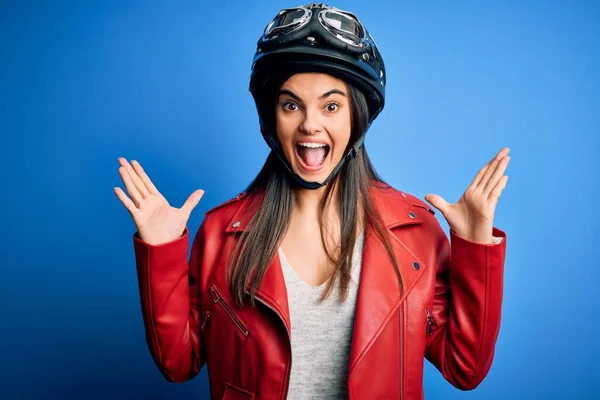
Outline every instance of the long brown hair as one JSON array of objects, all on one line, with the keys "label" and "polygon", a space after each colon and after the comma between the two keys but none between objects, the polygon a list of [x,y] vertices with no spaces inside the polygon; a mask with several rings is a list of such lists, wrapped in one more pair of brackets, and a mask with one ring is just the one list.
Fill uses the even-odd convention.
[{"label": "long brown hair", "polygon": [[[351,259],[354,249],[357,230],[358,207],[363,207],[363,226],[373,227],[377,235],[384,245],[393,263],[402,292],[403,285],[396,258],[387,238],[387,231],[383,228],[378,212],[374,209],[369,190],[372,184],[385,183],[376,172],[369,158],[364,143],[354,158],[346,162],[332,180],[327,184],[320,203],[320,220],[322,242],[330,261],[335,265],[333,274],[321,296],[322,301],[331,294],[335,283],[339,281],[339,301],[343,302],[347,298],[349,285],[351,278]],[[270,262],[276,253],[288,227],[292,212],[294,180],[272,150],[259,173],[245,190],[248,194],[259,193],[262,203],[248,223],[248,229],[242,232],[228,262],[227,271],[230,289],[236,302],[240,306],[244,304],[246,286],[251,278],[250,301],[253,306],[255,291],[260,285]],[[323,221],[325,206],[331,200],[336,184],[339,189],[338,193],[341,242],[335,254],[331,254],[325,243],[324,225]],[[364,94],[348,83],[351,111],[351,133],[347,151],[366,130],[368,123],[368,108]]]}]

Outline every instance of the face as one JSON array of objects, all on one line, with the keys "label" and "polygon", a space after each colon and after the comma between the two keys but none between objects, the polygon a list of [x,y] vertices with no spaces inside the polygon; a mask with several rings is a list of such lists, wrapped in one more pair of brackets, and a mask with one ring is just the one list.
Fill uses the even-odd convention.
[{"label": "face", "polygon": [[349,92],[345,82],[329,75],[320,73],[300,73],[292,76],[281,86],[276,107],[276,121],[277,135],[284,153],[294,172],[307,181],[323,182],[329,175],[342,158],[349,141],[351,132],[351,116]]}]

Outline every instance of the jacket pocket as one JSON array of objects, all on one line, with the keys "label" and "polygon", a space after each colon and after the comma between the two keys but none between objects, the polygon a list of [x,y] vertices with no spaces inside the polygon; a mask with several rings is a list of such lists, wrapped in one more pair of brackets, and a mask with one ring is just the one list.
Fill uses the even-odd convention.
[{"label": "jacket pocket", "polygon": [[235,326],[240,334],[245,338],[247,338],[249,334],[249,330],[247,326],[236,314],[231,307],[225,300],[222,294],[218,288],[214,284],[210,286],[211,295],[213,296],[213,302],[227,315],[230,320]]},{"label": "jacket pocket", "polygon": [[223,395],[221,400],[246,400],[255,398],[254,394],[229,383],[226,382]]}]

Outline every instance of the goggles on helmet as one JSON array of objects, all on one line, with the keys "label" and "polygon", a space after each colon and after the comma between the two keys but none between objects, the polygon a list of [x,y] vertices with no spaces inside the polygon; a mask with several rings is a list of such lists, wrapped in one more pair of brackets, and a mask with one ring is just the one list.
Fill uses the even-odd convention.
[{"label": "goggles on helmet", "polygon": [[[322,38],[330,44],[352,52],[364,52],[369,44],[374,45],[374,41],[357,17],[350,12],[320,4],[306,7],[289,8],[281,10],[267,26],[259,42],[259,47],[267,47],[306,37],[308,32],[320,31]],[[313,13],[312,6],[321,8],[317,13]],[[311,30],[309,25],[313,25]]]}]

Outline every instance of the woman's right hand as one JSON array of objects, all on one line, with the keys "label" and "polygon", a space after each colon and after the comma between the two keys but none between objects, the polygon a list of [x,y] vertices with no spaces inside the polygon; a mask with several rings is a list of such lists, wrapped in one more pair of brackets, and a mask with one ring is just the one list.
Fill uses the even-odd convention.
[{"label": "woman's right hand", "polygon": [[181,208],[172,207],[164,197],[156,188],[139,163],[133,159],[130,165],[126,159],[121,157],[119,161],[120,165],[119,172],[130,199],[121,188],[115,186],[114,190],[117,196],[132,216],[140,238],[149,244],[156,245],[172,241],[180,237],[185,230],[186,225],[192,211],[203,197],[204,191],[199,189],[192,193]]}]

